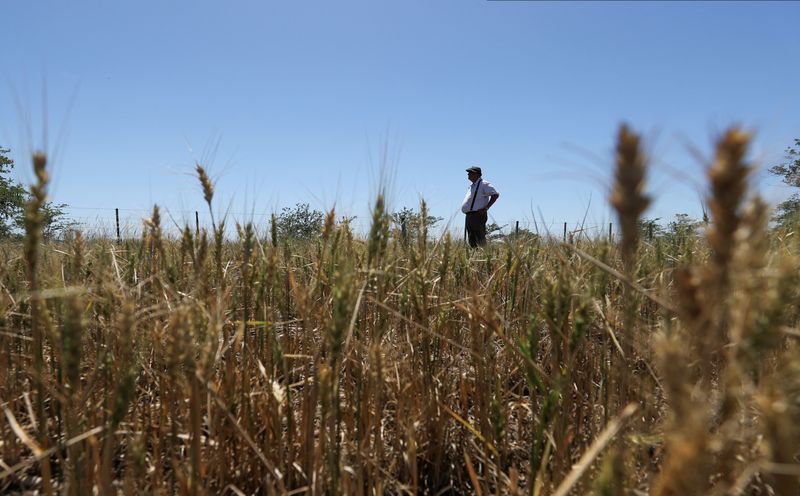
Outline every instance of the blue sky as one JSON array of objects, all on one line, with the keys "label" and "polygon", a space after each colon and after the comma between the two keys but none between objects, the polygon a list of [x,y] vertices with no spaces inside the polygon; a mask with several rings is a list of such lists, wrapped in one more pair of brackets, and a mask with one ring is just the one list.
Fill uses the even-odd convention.
[{"label": "blue sky", "polygon": [[[465,167],[479,164],[502,195],[490,214],[500,225],[543,223],[560,232],[562,222],[604,225],[614,219],[606,204],[615,131],[623,120],[645,135],[653,160],[649,188],[656,200],[647,215],[669,219],[678,212],[700,217],[704,164],[690,149],[709,155],[714,138],[734,122],[754,131],[753,160],[764,167],[781,161],[784,151],[800,133],[800,28],[800,2],[568,2],[448,0],[360,1],[203,1],[71,2],[11,0],[3,3],[0,109],[0,146],[11,147],[20,179],[29,180],[27,152],[44,147],[54,153],[52,199],[69,204],[72,215],[89,224],[104,224],[119,207],[124,221],[136,223],[157,202],[179,222],[205,212],[200,188],[191,173],[196,160],[203,161],[218,184],[214,210],[263,224],[269,213],[302,201],[321,211],[331,207],[365,225],[384,162],[391,206],[416,206],[423,196],[433,212],[460,227],[459,204],[467,187]],[[774,202],[790,193],[763,173],[753,178],[767,199]]]}]

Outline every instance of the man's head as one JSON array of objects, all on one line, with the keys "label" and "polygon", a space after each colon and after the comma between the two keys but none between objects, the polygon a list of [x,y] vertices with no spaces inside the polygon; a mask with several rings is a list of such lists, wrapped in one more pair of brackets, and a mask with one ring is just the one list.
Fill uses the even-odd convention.
[{"label": "man's head", "polygon": [[473,166],[472,167],[465,169],[468,174],[468,179],[473,182],[477,181],[482,175],[481,167]]}]

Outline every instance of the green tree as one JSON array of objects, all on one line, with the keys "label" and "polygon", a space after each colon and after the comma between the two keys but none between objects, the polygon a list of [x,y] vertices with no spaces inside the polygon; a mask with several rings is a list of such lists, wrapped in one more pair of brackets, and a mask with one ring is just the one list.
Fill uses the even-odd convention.
[{"label": "green tree", "polygon": [[668,236],[682,241],[697,235],[698,230],[702,227],[703,222],[699,220],[691,218],[687,213],[680,213],[675,215],[675,220],[668,223],[665,233]]},{"label": "green tree", "polygon": [[690,249],[702,228],[706,223],[703,221],[695,219],[684,213],[675,214],[675,219],[667,224],[666,228],[662,232],[659,237],[668,243],[673,247],[673,255],[677,256],[680,254],[688,254],[692,251]]},{"label": "green tree", "polygon": [[[795,139],[794,145],[787,148],[784,162],[780,164],[770,167],[769,172],[781,178],[782,182],[794,188],[800,188],[800,138]],[[797,223],[800,212],[800,194],[794,192],[788,199],[778,204],[773,219],[777,224],[779,228],[791,228]]]},{"label": "green tree", "polygon": [[501,231],[507,225],[501,226],[494,222],[491,223],[487,224],[486,229],[486,237],[487,241],[502,240],[507,236]]},{"label": "green tree", "polygon": [[324,216],[323,212],[316,210],[312,210],[308,203],[298,203],[293,207],[284,207],[276,219],[276,228],[277,234],[280,239],[307,240],[313,239],[321,234],[324,220]]},{"label": "green tree", "polygon": [[649,241],[661,237],[665,234],[663,227],[659,224],[660,218],[644,218],[637,221],[640,238]]},{"label": "green tree", "polygon": [[[25,205],[31,196],[28,190],[20,183],[13,181],[10,175],[15,163],[8,155],[9,149],[0,147],[0,238],[6,238],[14,236],[24,231],[24,219]],[[43,233],[46,238],[58,236],[74,227],[74,223],[68,219],[64,210],[67,205],[48,202],[42,207],[43,225]]]},{"label": "green tree", "polygon": [[[422,217],[421,213],[407,207],[403,207],[399,212],[395,212],[391,214],[392,221],[400,231],[401,238],[404,242],[415,240],[422,226]],[[427,214],[425,224],[429,230],[444,218]]]},{"label": "green tree", "polygon": [[14,162],[8,157],[9,149],[0,147],[0,238],[10,237],[24,212],[24,204],[26,196],[26,190],[22,185],[13,181],[9,176],[14,166]]}]

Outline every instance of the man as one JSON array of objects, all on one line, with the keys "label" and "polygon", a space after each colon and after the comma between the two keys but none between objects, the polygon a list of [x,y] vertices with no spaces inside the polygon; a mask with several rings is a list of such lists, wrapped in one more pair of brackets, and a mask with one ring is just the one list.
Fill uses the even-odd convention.
[{"label": "man", "polygon": [[486,242],[486,225],[488,217],[488,209],[496,202],[499,197],[499,193],[489,182],[482,179],[482,172],[480,167],[473,166],[467,169],[468,177],[472,184],[466,194],[461,209],[466,216],[466,231],[470,247],[474,248],[478,246],[483,246]]}]

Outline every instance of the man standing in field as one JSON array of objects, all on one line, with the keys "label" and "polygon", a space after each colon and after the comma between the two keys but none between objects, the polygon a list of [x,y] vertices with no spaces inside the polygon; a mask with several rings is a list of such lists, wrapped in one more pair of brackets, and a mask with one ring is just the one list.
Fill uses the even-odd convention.
[{"label": "man standing in field", "polygon": [[496,201],[499,197],[498,191],[494,188],[492,184],[482,179],[482,172],[480,167],[473,166],[467,169],[468,178],[472,183],[463,200],[461,210],[466,216],[465,223],[465,227],[470,247],[474,248],[486,244],[486,225],[488,217],[488,210]]}]

